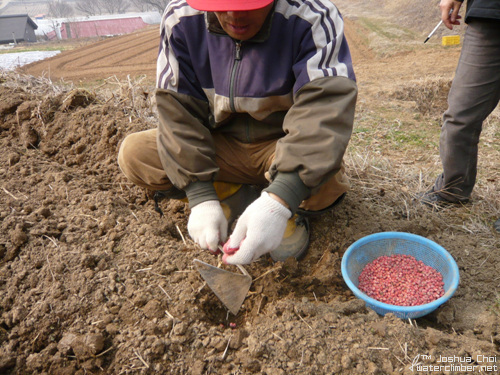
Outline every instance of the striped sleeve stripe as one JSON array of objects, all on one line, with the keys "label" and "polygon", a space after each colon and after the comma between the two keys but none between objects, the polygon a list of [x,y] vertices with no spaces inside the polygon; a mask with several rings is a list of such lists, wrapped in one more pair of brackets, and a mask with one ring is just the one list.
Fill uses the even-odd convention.
[{"label": "striped sleeve stripe", "polygon": [[[330,70],[332,75],[337,75],[338,72],[332,66],[332,61],[335,55],[335,52],[338,51],[337,44],[339,44],[337,39],[338,35],[336,26],[333,19],[329,8],[325,6],[325,4],[317,0],[312,1],[307,1],[307,2],[315,12],[321,14],[322,24],[326,24],[328,30],[326,31],[327,45],[326,50],[323,51],[322,58],[319,66],[326,76],[328,76],[328,69]],[[338,19],[339,15],[338,12],[332,16]],[[314,6],[316,4],[321,10],[316,10]],[[330,50],[328,53],[328,48]],[[337,65],[336,63],[333,65]]]},{"label": "striped sleeve stripe", "polygon": [[[163,17],[162,22],[166,24],[167,23],[172,23],[172,19],[171,17],[174,13],[175,10],[185,7],[189,7],[185,0],[173,0],[175,1],[170,1],[163,15]],[[177,17],[176,16],[174,24],[178,22],[179,18]]]},{"label": "striped sleeve stripe", "polygon": [[176,84],[176,79],[178,68],[177,60],[168,47],[167,43],[171,35],[170,33],[173,27],[178,24],[183,16],[188,16],[199,12],[189,7],[185,0],[174,0],[169,3],[162,17],[161,30],[161,40],[157,64],[157,86],[160,88],[173,88]]},{"label": "striped sleeve stripe", "polygon": [[[285,17],[295,15],[311,23],[316,19],[319,21],[319,26],[324,33],[315,32],[314,41],[318,50],[321,48],[321,54],[315,58],[313,68],[317,69],[325,76],[335,75],[348,76],[348,70],[344,63],[340,62],[338,58],[338,53],[343,40],[343,21],[335,6],[328,0],[306,0],[302,2],[295,0],[286,0],[286,3],[295,9],[294,13],[286,12]],[[309,72],[313,75],[311,79],[316,78],[313,72]]]},{"label": "striped sleeve stripe", "polygon": [[165,40],[166,36],[165,35],[165,31],[162,27],[161,35],[161,39],[159,53],[157,61],[157,87],[164,88],[165,82],[169,80],[172,76],[172,72],[167,58],[168,48],[166,45]]}]

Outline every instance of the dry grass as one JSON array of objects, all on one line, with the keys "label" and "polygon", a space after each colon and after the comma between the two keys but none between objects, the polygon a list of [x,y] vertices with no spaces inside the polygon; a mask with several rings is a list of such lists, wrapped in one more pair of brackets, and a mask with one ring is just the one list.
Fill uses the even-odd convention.
[{"label": "dry grass", "polygon": [[[453,207],[443,209],[439,211],[432,211],[426,206],[418,204],[417,194],[428,190],[442,170],[437,147],[431,153],[425,142],[421,144],[409,143],[405,145],[407,150],[404,157],[394,151],[394,145],[389,141],[385,143],[379,141],[381,131],[391,132],[388,128],[380,127],[370,134],[363,133],[363,137],[353,136],[346,157],[347,172],[352,180],[352,189],[365,200],[376,206],[381,215],[392,215],[397,212],[408,220],[418,220],[424,215],[444,227],[482,237],[486,246],[497,238],[491,236],[492,222],[500,217],[500,157],[500,148],[498,141],[500,123],[497,109],[485,123],[480,150],[477,182],[470,202],[465,209],[457,210]],[[373,199],[377,196],[383,196],[385,199]],[[437,132],[433,137],[439,137]]]},{"label": "dry grass", "polygon": [[145,78],[121,80],[114,76],[107,79],[98,86],[86,87],[77,87],[71,82],[60,81],[56,84],[51,79],[44,76],[38,77],[17,73],[13,71],[0,70],[0,83],[4,86],[17,90],[21,90],[37,96],[43,96],[54,97],[62,95],[63,102],[71,97],[78,96],[85,97],[98,105],[110,104],[121,107],[125,111],[131,115],[149,122],[156,122],[156,116],[154,102],[153,88],[145,83]]},{"label": "dry grass", "polygon": [[146,77],[141,77],[133,79],[129,76],[124,80],[120,80],[115,76],[107,79],[95,89],[106,98],[106,102],[112,102],[123,107],[128,112],[150,123],[156,123],[156,109],[154,99],[154,88],[148,82]]},{"label": "dry grass", "polygon": [[[451,207],[438,211],[432,211],[427,207],[417,203],[417,194],[428,190],[441,170],[441,166],[437,158],[435,164],[421,165],[417,163],[402,163],[383,156],[378,152],[364,148],[358,149],[354,143],[346,157],[346,162],[348,166],[348,173],[353,181],[352,189],[365,199],[378,206],[380,214],[392,215],[396,211],[409,220],[417,219],[424,213],[431,216],[434,221],[442,223],[443,227],[451,227],[476,235],[481,235],[491,241],[491,222],[500,216],[500,197],[499,192],[500,170],[494,158],[499,156],[498,151],[493,155],[482,153],[480,165],[480,169],[488,172],[488,176],[479,176],[471,201],[466,210],[460,210],[460,217],[454,217],[458,212]],[[375,195],[383,195],[385,200],[371,199]]]},{"label": "dry grass", "polygon": [[45,77],[36,77],[15,73],[17,72],[0,69],[0,82],[4,87],[8,87],[14,89],[19,89],[37,95],[57,95],[71,90],[75,87],[71,83],[65,84],[61,83],[56,85],[49,79]]},{"label": "dry grass", "polygon": [[451,80],[447,78],[435,77],[426,78],[426,77],[406,84],[391,95],[392,98],[399,100],[415,102],[416,110],[423,115],[440,115],[447,107],[447,97],[451,84]]}]

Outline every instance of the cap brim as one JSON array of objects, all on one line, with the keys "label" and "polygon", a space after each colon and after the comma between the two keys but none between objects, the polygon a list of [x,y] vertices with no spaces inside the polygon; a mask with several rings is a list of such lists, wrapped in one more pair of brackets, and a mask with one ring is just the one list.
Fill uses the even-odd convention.
[{"label": "cap brim", "polygon": [[186,0],[189,5],[193,8],[198,10],[205,11],[221,12],[228,11],[248,11],[263,8],[272,3],[275,0],[207,0]]}]

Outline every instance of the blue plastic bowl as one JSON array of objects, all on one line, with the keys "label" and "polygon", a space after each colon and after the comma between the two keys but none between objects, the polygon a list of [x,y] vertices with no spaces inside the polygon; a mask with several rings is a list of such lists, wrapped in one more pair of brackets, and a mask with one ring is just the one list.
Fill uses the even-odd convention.
[{"label": "blue plastic bowl", "polygon": [[[341,271],[346,284],[357,297],[365,301],[366,306],[372,309],[381,315],[391,313],[400,318],[404,319],[421,317],[433,311],[453,296],[459,284],[459,272],[457,264],[451,255],[442,247],[436,243],[426,238],[413,234],[401,232],[383,232],[366,236],[358,240],[349,247],[343,256],[341,264]],[[359,276],[366,265],[381,256],[389,256],[395,254],[411,255],[425,264],[434,268],[442,274],[445,294],[440,298],[426,304],[415,306],[398,306],[380,302],[368,296],[358,289]]]}]

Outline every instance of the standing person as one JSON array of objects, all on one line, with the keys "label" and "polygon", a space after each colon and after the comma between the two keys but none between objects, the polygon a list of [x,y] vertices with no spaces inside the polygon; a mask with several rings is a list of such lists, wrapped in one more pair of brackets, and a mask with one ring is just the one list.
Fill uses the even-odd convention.
[{"label": "standing person", "polygon": [[[343,157],[352,133],[357,91],[350,53],[344,34],[344,23],[336,7],[328,0],[173,0],[166,6],[161,25],[161,40],[157,66],[157,84],[156,99],[159,116],[159,128],[129,135],[121,144],[118,160],[123,173],[137,185],[160,192],[169,199],[187,197],[190,209],[188,232],[197,245],[214,252],[227,240],[228,221],[240,216],[225,248],[224,261],[229,264],[248,264],[269,252],[274,260],[283,260],[290,256],[299,258],[305,254],[309,241],[308,215],[326,212],[341,201],[349,187],[344,171]],[[259,196],[251,196],[249,185],[265,185]]]},{"label": "standing person", "polygon": [[[475,184],[477,171],[478,145],[483,122],[499,103],[500,97],[500,0],[468,0],[465,21],[468,25],[465,34],[464,41],[455,75],[448,97],[448,109],[444,112],[440,141],[440,154],[443,168],[443,172],[437,179],[432,189],[422,195],[422,201],[428,205],[439,206],[456,203],[467,203]],[[441,0],[440,6],[443,23],[450,29],[460,24],[458,13],[462,5],[462,1],[450,0]],[[495,229],[500,232],[500,218],[494,225]]]}]

